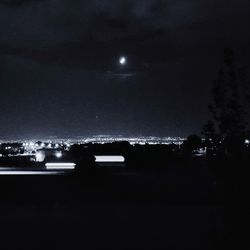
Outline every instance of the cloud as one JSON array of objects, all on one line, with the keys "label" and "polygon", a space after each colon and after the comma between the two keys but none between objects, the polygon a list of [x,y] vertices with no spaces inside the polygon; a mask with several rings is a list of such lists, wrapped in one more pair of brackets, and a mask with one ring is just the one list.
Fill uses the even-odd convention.
[{"label": "cloud", "polygon": [[[213,47],[217,44],[227,44],[228,40],[233,41],[232,37],[242,39],[242,34],[249,36],[248,28],[246,24],[249,19],[246,11],[247,1],[241,1],[242,5],[230,2],[226,8],[226,2],[192,0],[188,1],[176,0],[125,0],[99,0],[85,1],[55,0],[51,1],[45,0],[0,0],[0,3],[9,4],[0,8],[0,54],[12,54],[47,63],[62,63],[66,65],[93,68],[106,68],[118,54],[123,53],[135,55],[144,63],[171,60],[171,57],[187,54],[197,53],[197,48],[211,52],[208,48]],[[241,14],[234,23],[237,14],[233,10],[240,10]]]},{"label": "cloud", "polygon": [[[94,0],[90,2],[75,0],[74,2],[66,0],[43,1],[43,4],[37,5],[37,1],[8,1],[8,3],[23,3],[22,8],[0,8],[0,53],[7,54],[16,55],[47,63],[61,63],[71,66],[80,66],[90,68],[105,68],[115,59],[111,58],[121,53],[134,53],[139,47],[143,48],[141,43],[148,42],[162,36],[166,32],[154,26],[157,18],[157,5],[158,1],[145,0],[142,5],[141,1],[124,1],[120,0],[114,1],[103,0],[103,1]],[[25,6],[24,3],[30,3]],[[95,56],[95,60],[91,59]]]},{"label": "cloud", "polygon": [[138,74],[135,72],[118,73],[116,72],[109,71],[105,73],[105,77],[108,79],[113,79],[126,80],[130,78],[134,77]]},{"label": "cloud", "polygon": [[[146,30],[148,26],[153,28],[158,19],[155,6],[158,1],[148,0],[142,1],[123,1],[119,0],[115,1],[111,1],[105,0],[101,1],[95,0],[91,1],[83,1],[57,0],[51,1],[43,0],[4,0],[0,0],[0,3],[4,3],[9,6],[0,8],[0,42],[5,41],[11,44],[30,47],[41,46],[41,42],[45,46],[77,40],[79,41],[82,37],[86,37],[91,36],[102,41],[123,37],[132,33],[138,33],[138,30]],[[42,1],[43,4],[34,4]],[[16,6],[22,6],[22,8],[16,8]],[[15,8],[8,8],[11,6],[15,6]],[[152,13],[152,7],[154,10]]]},{"label": "cloud", "polygon": [[34,2],[45,1],[43,0],[0,0],[0,4],[8,6],[20,6]]}]

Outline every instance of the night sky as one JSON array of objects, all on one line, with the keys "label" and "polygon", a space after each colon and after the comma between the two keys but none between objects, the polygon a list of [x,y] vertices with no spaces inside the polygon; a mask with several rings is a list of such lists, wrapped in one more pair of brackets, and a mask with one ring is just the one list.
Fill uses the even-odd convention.
[{"label": "night sky", "polygon": [[[223,48],[228,47],[235,49],[239,63],[250,67],[250,0],[244,0],[125,0],[93,0],[89,1],[69,0],[0,0],[0,139],[31,138],[41,138],[51,136],[65,137],[78,136],[90,136],[99,134],[133,136],[147,135],[164,136],[185,136],[192,133],[198,133],[209,116],[207,108],[210,98],[210,87],[223,60]],[[125,65],[118,64],[120,56],[125,56],[128,61]]]}]

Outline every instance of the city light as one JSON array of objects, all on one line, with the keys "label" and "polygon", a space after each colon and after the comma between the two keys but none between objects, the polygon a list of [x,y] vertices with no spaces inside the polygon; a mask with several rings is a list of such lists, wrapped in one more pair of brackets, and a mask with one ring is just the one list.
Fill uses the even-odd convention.
[{"label": "city light", "polygon": [[45,158],[45,154],[43,152],[39,151],[37,153],[36,151],[35,157],[37,162],[43,162]]},{"label": "city light", "polygon": [[58,158],[61,158],[62,156],[62,152],[56,152],[55,156]]}]

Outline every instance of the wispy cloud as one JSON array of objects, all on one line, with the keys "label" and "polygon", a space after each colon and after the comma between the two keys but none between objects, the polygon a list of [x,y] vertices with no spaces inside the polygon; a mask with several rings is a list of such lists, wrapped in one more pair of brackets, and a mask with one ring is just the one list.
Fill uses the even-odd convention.
[{"label": "wispy cloud", "polygon": [[30,3],[34,2],[47,1],[45,0],[0,0],[0,4],[8,6],[20,6]]},{"label": "wispy cloud", "polygon": [[136,76],[137,74],[136,72],[132,72],[116,73],[111,71],[107,71],[105,74],[106,78],[109,79],[114,79],[125,80]]}]

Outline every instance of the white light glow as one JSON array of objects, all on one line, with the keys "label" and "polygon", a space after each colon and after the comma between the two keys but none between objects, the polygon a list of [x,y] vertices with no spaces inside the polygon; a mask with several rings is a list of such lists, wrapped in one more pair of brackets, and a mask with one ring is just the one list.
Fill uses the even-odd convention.
[{"label": "white light glow", "polygon": [[56,154],[55,154],[57,158],[61,158],[62,156],[62,152],[56,152]]},{"label": "white light glow", "polygon": [[103,162],[101,163],[108,162],[125,162],[125,158],[122,156],[114,156],[108,155],[110,156],[104,155],[100,156],[95,156],[95,162]]},{"label": "white light glow", "polygon": [[45,158],[45,154],[43,152],[39,151],[37,153],[36,151],[35,157],[37,162],[43,162]]},{"label": "white light glow", "polygon": [[121,65],[125,65],[127,60],[126,59],[125,57],[120,57],[119,61]]},{"label": "white light glow", "polygon": [[46,168],[46,169],[53,170],[74,170],[76,165],[75,163],[62,163],[58,162],[60,163],[47,163],[45,164]]},{"label": "white light glow", "polygon": [[249,144],[250,142],[250,140],[246,139],[245,142],[245,144]]}]

